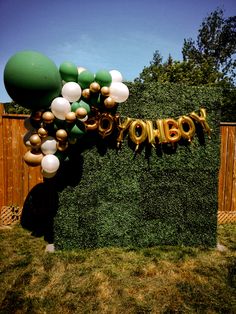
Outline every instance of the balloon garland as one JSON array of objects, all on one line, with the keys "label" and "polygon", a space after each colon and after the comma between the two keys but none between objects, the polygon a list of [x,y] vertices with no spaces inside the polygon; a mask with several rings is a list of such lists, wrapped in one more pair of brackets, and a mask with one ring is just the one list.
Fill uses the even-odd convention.
[{"label": "balloon garland", "polygon": [[101,70],[95,74],[70,62],[63,62],[58,69],[52,61],[40,53],[32,51],[21,51],[12,56],[7,63],[4,70],[4,84],[9,95],[14,101],[27,108],[32,109],[32,115],[24,122],[27,132],[24,137],[24,143],[29,149],[24,156],[25,163],[30,166],[41,166],[42,174],[45,178],[51,178],[55,176],[60,166],[60,154],[67,150],[69,146],[74,144],[88,132],[97,130],[103,139],[118,130],[117,147],[120,147],[127,132],[131,140],[136,146],[136,151],[145,141],[152,145],[178,142],[182,138],[191,141],[196,131],[195,123],[200,124],[209,135],[211,131],[206,119],[206,110],[201,107],[199,116],[195,111],[176,120],[172,118],[164,119],[157,119],[154,124],[152,120],[133,119],[127,116],[122,122],[120,115],[112,113],[114,108],[128,99],[129,95],[128,87],[123,82],[122,74],[116,70],[109,71]]}]

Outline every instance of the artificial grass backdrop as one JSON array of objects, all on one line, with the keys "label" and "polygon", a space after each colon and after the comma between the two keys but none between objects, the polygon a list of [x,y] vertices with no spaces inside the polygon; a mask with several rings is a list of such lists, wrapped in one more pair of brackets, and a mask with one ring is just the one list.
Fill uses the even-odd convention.
[{"label": "artificial grass backdrop", "polygon": [[70,158],[60,167],[60,171],[54,180],[59,190],[59,207],[54,221],[55,243],[57,249],[68,249],[113,246],[146,247],[163,244],[178,245],[197,245],[214,246],[216,242],[218,170],[219,166],[219,149],[220,93],[217,89],[209,88],[190,87],[168,84],[162,85],[154,83],[147,85],[140,84],[137,92],[137,85],[130,85],[130,97],[126,103],[119,105],[118,110],[122,117],[126,117],[156,120],[169,117],[176,118],[194,111],[198,113],[201,106],[207,109],[207,120],[212,130],[211,139],[199,129],[191,144],[186,141],[180,141],[175,148],[164,145],[158,145],[156,149],[144,144],[136,154],[134,148],[127,135],[121,149],[117,152],[115,134],[103,139],[95,132],[90,132],[74,146],[70,153]]}]

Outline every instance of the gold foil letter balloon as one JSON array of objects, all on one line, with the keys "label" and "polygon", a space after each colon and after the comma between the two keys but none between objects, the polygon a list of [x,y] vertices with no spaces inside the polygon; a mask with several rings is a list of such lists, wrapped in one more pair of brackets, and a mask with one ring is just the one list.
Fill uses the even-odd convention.
[{"label": "gold foil letter balloon", "polygon": [[178,125],[182,136],[190,141],[194,135],[195,133],[195,126],[193,121],[190,117],[186,116],[183,116],[178,119]]},{"label": "gold foil letter balloon", "polygon": [[139,120],[134,120],[131,124],[129,128],[129,135],[131,140],[136,144],[136,149],[134,150],[137,150],[140,144],[146,140],[147,136],[147,128],[146,123],[142,120],[137,119]]},{"label": "gold foil letter balloon", "polygon": [[174,143],[180,140],[181,138],[181,133],[178,127],[178,124],[176,120],[169,118],[168,119],[164,119],[164,123],[163,121],[164,126],[165,134],[167,142]]}]

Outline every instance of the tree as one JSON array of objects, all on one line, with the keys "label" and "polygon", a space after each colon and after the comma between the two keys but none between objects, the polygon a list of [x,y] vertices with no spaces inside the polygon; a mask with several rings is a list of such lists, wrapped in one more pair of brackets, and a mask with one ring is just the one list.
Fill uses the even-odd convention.
[{"label": "tree", "polygon": [[228,18],[224,18],[222,9],[217,9],[211,13],[204,19],[198,32],[197,42],[195,42],[192,38],[188,39],[184,39],[184,43],[182,51],[184,61],[188,61],[191,60],[197,64],[201,65],[202,63],[207,62],[215,70],[222,73],[220,79],[228,77],[232,80],[235,78],[235,70],[236,62],[235,58],[236,48],[236,15]]},{"label": "tree", "polygon": [[235,58],[236,54],[236,16],[224,18],[222,9],[216,9],[204,19],[199,29],[196,43],[192,38],[184,40],[182,51],[183,57],[183,61],[174,61],[169,54],[167,61],[163,62],[159,50],[155,51],[149,66],[144,68],[135,82],[144,82],[148,83],[152,81],[157,81],[161,83],[172,83],[185,84],[195,86],[216,86],[222,88],[223,105],[222,106],[222,121],[236,121],[236,113],[235,109],[236,105],[236,88],[235,84],[236,72],[236,62]]},{"label": "tree", "polygon": [[196,86],[197,85],[212,85],[220,79],[221,74],[212,67],[212,65],[205,61],[200,64],[198,64],[192,60],[180,61],[174,61],[170,54],[166,62],[162,62],[162,58],[160,55],[159,51],[155,51],[151,62],[149,67],[145,67],[138,77],[135,81],[147,82],[156,81],[163,83],[178,83]]}]

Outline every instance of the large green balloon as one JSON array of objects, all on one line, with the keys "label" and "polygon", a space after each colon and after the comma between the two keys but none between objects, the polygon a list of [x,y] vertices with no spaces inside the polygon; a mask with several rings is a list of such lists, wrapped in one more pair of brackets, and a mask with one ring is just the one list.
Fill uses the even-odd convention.
[{"label": "large green balloon", "polygon": [[101,87],[106,86],[110,86],[110,85],[112,81],[112,77],[110,73],[108,71],[104,70],[101,70],[97,72],[95,76],[95,80]]},{"label": "large green balloon", "polygon": [[70,62],[65,62],[61,64],[59,70],[62,80],[64,80],[66,82],[77,82],[78,76],[78,69],[76,65]]},{"label": "large green balloon", "polygon": [[10,97],[17,103],[27,108],[31,108],[33,110],[49,107],[54,98],[60,95],[61,89],[61,80],[59,72],[55,64],[47,57],[39,52],[31,51],[21,51],[12,56],[7,63],[4,70],[4,81],[5,87]]},{"label": "large green balloon", "polygon": [[78,82],[82,89],[90,88],[89,87],[92,82],[94,82],[94,74],[91,72],[87,70],[86,70],[82,72],[81,72],[78,77]]}]

